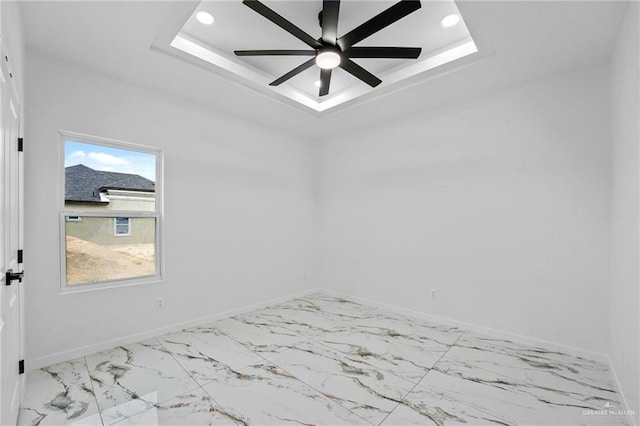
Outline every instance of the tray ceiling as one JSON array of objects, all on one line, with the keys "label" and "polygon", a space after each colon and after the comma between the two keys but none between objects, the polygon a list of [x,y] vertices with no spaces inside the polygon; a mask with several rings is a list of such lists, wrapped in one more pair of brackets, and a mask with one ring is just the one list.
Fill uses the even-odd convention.
[{"label": "tray ceiling", "polygon": [[[422,52],[418,59],[353,59],[356,63],[380,78],[382,82],[378,87],[372,88],[340,68],[334,68],[329,95],[320,97],[316,83],[320,78],[320,68],[315,65],[277,87],[269,86],[271,82],[309,59],[305,57],[283,56],[239,57],[232,53],[236,50],[280,49],[310,49],[307,45],[238,1],[204,1],[198,4],[190,3],[184,4],[163,27],[154,47],[254,88],[259,91],[320,113],[346,102],[352,101],[391,86],[402,87],[400,82],[420,74],[428,78],[429,71],[439,66],[477,52],[477,48],[462,17],[456,25],[446,28],[441,25],[441,19],[448,15],[460,13],[454,1],[423,1],[420,9],[365,39],[355,46],[383,46],[422,47]],[[262,1],[270,8],[315,38],[322,36],[317,14],[322,10],[322,0],[299,1]],[[397,1],[342,0],[340,7],[338,38],[393,5]],[[195,15],[204,10],[214,17],[214,23],[209,25],[202,24]]]}]

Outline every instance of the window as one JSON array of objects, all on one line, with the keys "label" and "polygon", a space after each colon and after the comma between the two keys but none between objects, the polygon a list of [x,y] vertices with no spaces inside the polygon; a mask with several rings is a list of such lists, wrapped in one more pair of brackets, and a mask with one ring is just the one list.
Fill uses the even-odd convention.
[{"label": "window", "polygon": [[78,289],[99,288],[156,281],[162,278],[161,252],[162,210],[162,153],[159,149],[61,131],[63,166],[61,171],[64,193],[61,197],[61,277],[63,291],[73,291]]},{"label": "window", "polygon": [[126,236],[130,235],[130,218],[124,217],[115,217],[114,220],[114,236]]}]

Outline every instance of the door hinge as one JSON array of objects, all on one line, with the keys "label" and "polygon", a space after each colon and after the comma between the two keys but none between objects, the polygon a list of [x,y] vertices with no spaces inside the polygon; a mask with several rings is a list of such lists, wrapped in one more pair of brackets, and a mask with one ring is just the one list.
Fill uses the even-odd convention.
[{"label": "door hinge", "polygon": [[17,249],[17,262],[20,264],[24,263],[23,262],[23,249],[19,249],[18,251]]},{"label": "door hinge", "polygon": [[23,152],[23,144],[24,146],[23,138],[19,137],[21,138],[18,138],[18,150],[19,152]]},{"label": "door hinge", "polygon": [[24,360],[20,360],[18,366],[19,374],[24,374],[25,370],[25,364]]}]

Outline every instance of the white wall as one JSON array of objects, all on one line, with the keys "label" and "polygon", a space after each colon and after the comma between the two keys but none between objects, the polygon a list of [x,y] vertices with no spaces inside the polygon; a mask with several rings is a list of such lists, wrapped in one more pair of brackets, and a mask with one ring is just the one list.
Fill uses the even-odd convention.
[{"label": "white wall", "polygon": [[[433,111],[425,111],[398,123],[387,123],[314,146],[312,141],[296,140],[276,129],[264,128],[149,91],[31,50],[27,59],[26,252],[29,266],[27,284],[27,351],[30,360],[222,312],[317,286],[453,319],[599,352],[609,349],[609,281],[611,177],[609,75],[607,66],[598,66]],[[57,128],[162,147],[166,157],[166,278],[164,283],[60,296],[58,278],[58,198]],[[628,317],[634,314],[637,328],[638,296],[625,255],[637,262],[637,241],[622,238],[637,227],[637,154],[624,113],[634,91],[621,88],[633,80],[627,52],[635,35],[622,29],[612,77],[614,124],[614,193],[613,290],[637,303],[627,308],[611,300],[611,353],[620,376],[626,375],[631,361],[637,370],[637,337],[627,350],[627,366],[621,369],[619,343],[638,330],[628,328]],[[637,402],[637,371],[624,390]],[[154,309],[157,296],[165,296],[165,310]],[[430,289],[437,289],[437,300],[430,300]],[[322,238],[318,256],[314,241]],[[625,173],[635,174],[630,184]],[[627,208],[635,202],[635,214]]]},{"label": "white wall", "polygon": [[639,78],[640,46],[638,41],[639,9],[638,2],[632,2],[630,6],[620,31],[619,37],[612,57],[611,70],[612,154],[612,230],[610,308],[611,313],[610,332],[610,358],[630,409],[636,410],[636,423],[640,425],[640,385],[639,380],[640,298],[639,285],[640,281],[639,218],[640,188],[639,181],[640,109],[638,95],[640,91]]},{"label": "white wall", "polygon": [[[572,73],[435,111],[427,111],[398,123],[383,123],[364,131],[324,143],[321,153],[321,249],[320,282],[329,289],[430,314],[603,353],[608,346],[608,282],[610,177],[608,71],[605,65]],[[437,300],[430,300],[430,289],[437,289]]]},{"label": "white wall", "polygon": [[[94,71],[50,58],[39,52],[28,50],[27,57],[26,195],[26,229],[25,258],[29,266],[26,283],[27,335],[27,360],[37,360],[50,355],[204,317],[232,309],[284,296],[316,286],[314,216],[316,209],[313,149],[307,141],[296,140],[276,130],[252,126],[249,118],[241,121],[112,79]],[[72,131],[164,148],[165,160],[165,280],[161,283],[66,295],[59,294],[59,213],[56,208],[60,196],[59,178],[63,165],[58,162],[58,129]],[[165,297],[165,310],[155,310],[157,296]]]}]

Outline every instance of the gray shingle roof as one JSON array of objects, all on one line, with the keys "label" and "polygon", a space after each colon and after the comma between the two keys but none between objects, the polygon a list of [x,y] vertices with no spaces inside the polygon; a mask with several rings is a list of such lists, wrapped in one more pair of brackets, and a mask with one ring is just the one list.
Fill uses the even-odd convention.
[{"label": "gray shingle roof", "polygon": [[65,201],[92,202],[101,202],[100,196],[100,192],[109,189],[129,190],[147,192],[155,192],[155,182],[138,175],[94,170],[82,164],[65,168]]}]

